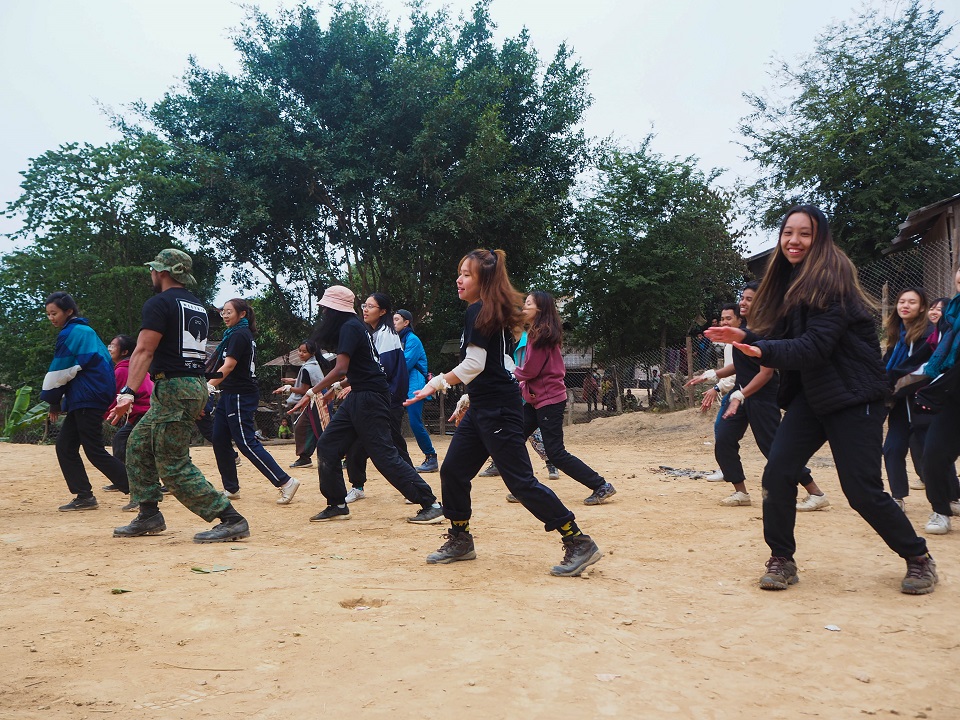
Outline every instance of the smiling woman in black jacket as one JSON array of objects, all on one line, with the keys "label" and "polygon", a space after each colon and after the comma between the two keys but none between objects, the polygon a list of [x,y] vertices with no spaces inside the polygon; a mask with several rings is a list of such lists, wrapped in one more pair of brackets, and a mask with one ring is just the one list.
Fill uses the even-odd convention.
[{"label": "smiling woman in black jacket", "polygon": [[772,552],[759,586],[767,590],[782,590],[799,581],[795,562],[796,478],[812,455],[829,441],[841,486],[850,504],[897,554],[907,561],[907,572],[900,589],[907,594],[931,593],[937,580],[936,569],[924,542],[884,488],[881,473],[881,450],[888,388],[873,318],[873,304],[860,287],[854,265],[832,240],[827,219],[817,207],[803,204],[788,211],[781,225],[778,251],[772,255],[753,305],[753,335],[734,328],[711,328],[706,332],[711,341],[734,342],[739,349],[782,373],[778,402],[786,411],[773,443],[762,480],[764,537]]}]

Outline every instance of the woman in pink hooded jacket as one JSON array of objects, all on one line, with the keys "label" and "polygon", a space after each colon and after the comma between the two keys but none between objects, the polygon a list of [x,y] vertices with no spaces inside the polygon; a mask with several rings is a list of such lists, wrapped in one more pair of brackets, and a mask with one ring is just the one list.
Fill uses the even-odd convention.
[{"label": "woman in pink hooded jacket", "polygon": [[594,470],[565,449],[563,439],[563,423],[567,394],[565,382],[565,369],[561,353],[562,327],[554,298],[548,293],[534,290],[526,298],[523,309],[524,319],[528,326],[528,345],[523,364],[515,369],[514,374],[521,383],[521,392],[526,403],[523,408],[524,434],[527,438],[539,427],[541,431],[549,463],[592,490],[592,494],[583,501],[588,505],[599,505],[616,493],[616,489]]}]

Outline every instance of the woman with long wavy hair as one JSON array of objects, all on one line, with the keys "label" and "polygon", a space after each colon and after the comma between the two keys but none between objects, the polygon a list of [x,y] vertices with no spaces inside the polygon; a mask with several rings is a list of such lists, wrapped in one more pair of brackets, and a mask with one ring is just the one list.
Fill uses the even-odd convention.
[{"label": "woman with long wavy hair", "polygon": [[462,416],[440,469],[445,516],[452,522],[444,545],[426,558],[429,564],[475,559],[474,540],[470,532],[471,504],[471,482],[488,458],[493,458],[510,493],[550,531],[560,532],[565,553],[560,564],[552,568],[551,573],[560,576],[578,576],[588,566],[598,561],[602,554],[593,540],[581,532],[571,511],[567,509],[553,491],[535,478],[525,444],[522,400],[519,386],[512,373],[513,362],[509,355],[509,337],[520,322],[520,307],[524,299],[512,286],[506,269],[506,254],[501,250],[477,249],[461,258],[456,285],[459,298],[468,304],[460,351],[460,363],[450,372],[436,376],[406,404],[418,402],[455,384],[465,383],[469,394],[469,408]]},{"label": "woman with long wavy hair", "polygon": [[[896,299],[895,310],[891,312],[885,323],[885,335],[886,351],[884,355],[885,368],[892,387],[900,378],[916,369],[926,358],[929,353],[926,341],[933,329],[927,317],[928,303],[925,291],[919,287],[908,287],[901,291]],[[914,419],[911,406],[914,394],[910,393],[905,396],[896,398],[888,414],[888,429],[883,447],[883,456],[891,495],[902,510],[909,493],[906,462],[907,451],[911,451],[915,471],[922,479],[922,446],[918,448],[913,441]]]},{"label": "woman with long wavy hair", "polygon": [[752,335],[735,328],[710,328],[706,332],[712,341],[733,342],[741,351],[780,371],[781,379],[778,401],[786,411],[774,439],[762,478],[764,537],[772,553],[760,582],[761,589],[782,590],[799,581],[795,559],[796,479],[809,459],[826,442],[830,443],[841,487],[850,504],[908,565],[900,590],[910,595],[931,593],[937,581],[936,567],[925,543],[884,488],[881,472],[881,453],[886,400],[889,390],[874,323],[874,305],[860,287],[855,266],[833,242],[826,216],[813,205],[800,205],[788,210],[780,227],[778,250],[772,255],[752,306]]}]

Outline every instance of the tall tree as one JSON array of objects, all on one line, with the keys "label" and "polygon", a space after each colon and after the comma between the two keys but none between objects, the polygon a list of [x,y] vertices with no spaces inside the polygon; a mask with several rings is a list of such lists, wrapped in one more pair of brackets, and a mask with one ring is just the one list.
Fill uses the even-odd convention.
[{"label": "tall tree", "polygon": [[772,73],[776,93],[744,95],[755,111],[740,122],[748,159],[758,163],[762,176],[748,191],[754,209],[764,226],[776,226],[786,208],[801,201],[818,204],[830,215],[836,239],[856,261],[870,260],[897,234],[897,226],[909,211],[955,194],[960,186],[960,64],[948,40],[952,28],[941,25],[941,14],[919,0],[885,6],[885,11],[867,10],[853,23],[830,25],[817,41],[815,51],[794,65],[780,61]]},{"label": "tall tree", "polygon": [[[328,27],[321,27],[315,11],[305,6],[274,18],[255,12],[235,40],[243,68],[237,76],[191,65],[182,92],[172,92],[151,107],[141,106],[145,127],[127,127],[133,136],[155,133],[176,148],[177,165],[168,170],[189,180],[189,186],[165,186],[154,200],[173,214],[178,225],[211,241],[219,259],[258,273],[278,291],[293,283],[310,297],[332,282],[347,282],[360,294],[384,289],[421,319],[436,323],[437,298],[450,287],[457,259],[475,246],[503,246],[511,253],[511,267],[520,275],[558,253],[557,243],[546,242],[570,211],[569,191],[584,162],[586,140],[577,126],[588,103],[584,70],[563,46],[544,67],[525,32],[496,46],[491,39],[493,27],[485,0],[464,20],[455,24],[444,10],[431,15],[414,3],[408,30],[402,33],[365,5],[336,5]],[[290,308],[308,317],[312,309],[302,302]]]},{"label": "tall tree", "polygon": [[636,152],[614,149],[604,149],[597,164],[598,174],[577,213],[572,257],[566,268],[567,282],[574,294],[565,309],[573,325],[573,337],[582,342],[595,342],[595,355],[602,360],[635,354],[683,336],[696,318],[715,308],[721,301],[732,298],[744,270],[735,233],[731,232],[732,198],[712,185],[720,171],[701,172],[694,157],[668,160],[651,150],[652,137],[648,137]]},{"label": "tall tree", "polygon": [[[148,137],[101,146],[68,144],[33,159],[23,175],[21,196],[7,206],[6,214],[23,222],[10,237],[29,244],[0,258],[0,295],[6,311],[0,318],[0,335],[20,338],[19,343],[5,343],[0,355],[0,381],[15,383],[34,382],[43,374],[50,356],[53,331],[45,319],[43,297],[57,289],[70,292],[101,335],[137,332],[141,304],[153,293],[144,263],[165,247],[183,245],[170,231],[170,225],[143,204],[144,188],[165,181],[156,174],[165,162],[166,148]],[[218,268],[203,252],[194,252],[194,273],[200,284],[198,295],[210,301],[216,292]]]}]

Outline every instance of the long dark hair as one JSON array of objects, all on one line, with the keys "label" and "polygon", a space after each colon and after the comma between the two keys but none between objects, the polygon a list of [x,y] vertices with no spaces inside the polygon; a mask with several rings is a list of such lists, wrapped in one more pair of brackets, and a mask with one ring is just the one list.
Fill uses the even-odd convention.
[{"label": "long dark hair", "polygon": [[[885,340],[887,348],[893,348],[899,340],[901,325],[906,329],[906,340],[908,344],[914,343],[921,339],[929,323],[927,312],[929,305],[925,290],[920,287],[909,287],[902,290],[898,295],[893,309],[887,318],[885,324]],[[917,294],[920,300],[920,305],[917,317],[908,321],[902,321],[897,312],[896,307],[902,297],[909,292]]]},{"label": "long dark hair", "polygon": [[44,305],[53,304],[61,310],[65,312],[69,311],[72,312],[71,317],[80,317],[80,312],[77,303],[69,293],[62,291],[57,291],[50,294],[46,299]]},{"label": "long dark hair", "polygon": [[471,262],[471,269],[477,276],[481,300],[483,304],[476,322],[476,328],[481,334],[489,336],[504,330],[512,331],[520,325],[523,296],[511,285],[506,266],[506,253],[501,249],[494,250],[476,249],[466,254],[458,265],[458,272],[465,262]]},{"label": "long dark hair", "polygon": [[339,337],[342,327],[349,319],[357,317],[355,313],[337,310],[327,307],[323,307],[320,322],[310,339],[316,347],[331,350],[338,352]]},{"label": "long dark hair", "polygon": [[137,343],[135,339],[128,335],[121,334],[114,337],[112,341],[116,343],[120,357],[125,358],[130,356],[136,348]]},{"label": "long dark hair", "polygon": [[[832,303],[840,303],[845,312],[864,312],[876,309],[874,301],[868,297],[860,285],[856,268],[844,252],[834,243],[827,218],[820,209],[812,205],[797,205],[787,211],[780,226],[776,250],[771,256],[751,308],[750,327],[758,335],[769,335],[792,310],[802,305],[823,311]],[[809,250],[799,266],[792,265],[784,255],[780,243],[788,219],[798,212],[810,217],[814,232]]]},{"label": "long dark hair", "polygon": [[254,309],[249,302],[241,298],[234,298],[227,300],[224,304],[228,303],[232,304],[235,311],[240,314],[245,312],[248,325],[248,329],[251,335],[256,335],[256,326]]},{"label": "long dark hair", "polygon": [[555,300],[551,294],[537,289],[529,293],[537,308],[537,313],[528,331],[528,342],[531,347],[544,347],[549,348],[560,345],[562,341],[562,324]]}]

